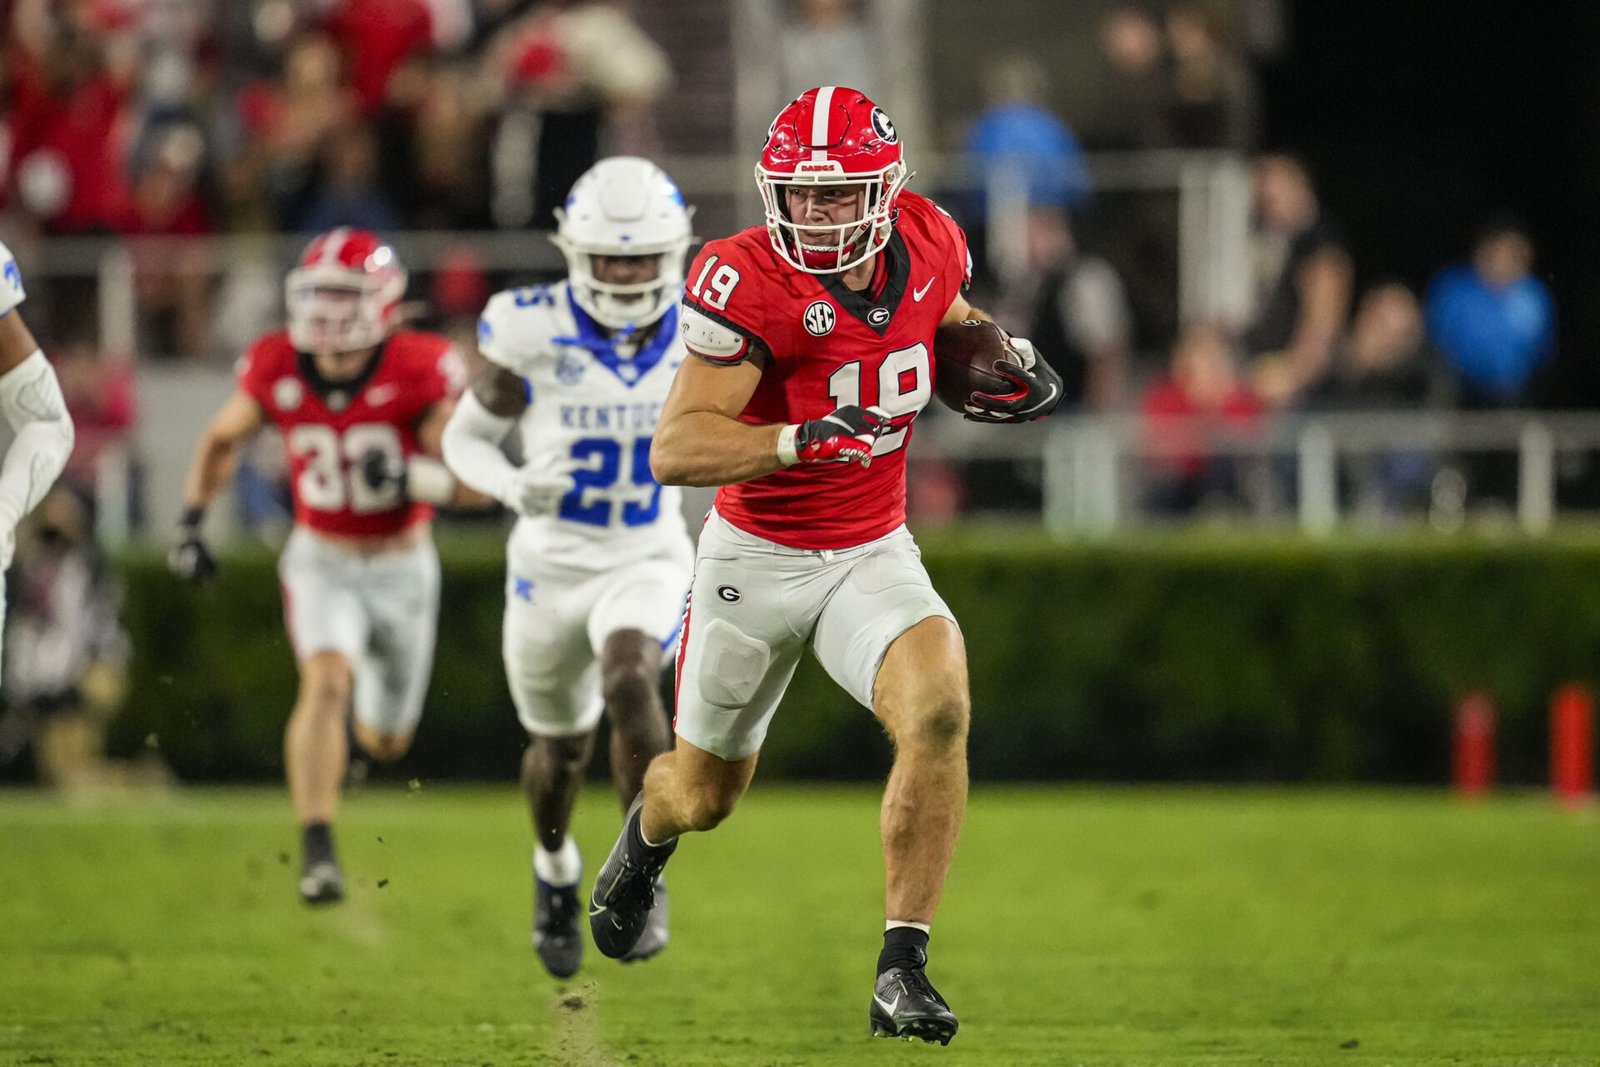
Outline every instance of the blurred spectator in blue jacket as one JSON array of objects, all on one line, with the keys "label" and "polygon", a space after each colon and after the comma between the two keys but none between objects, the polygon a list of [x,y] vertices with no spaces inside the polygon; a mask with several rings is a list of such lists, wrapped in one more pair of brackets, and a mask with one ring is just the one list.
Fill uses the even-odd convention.
[{"label": "blurred spectator in blue jacket", "polygon": [[1026,56],[1010,56],[997,63],[989,73],[987,84],[989,107],[976,118],[966,140],[965,150],[974,161],[985,184],[978,192],[979,205],[984,205],[992,184],[1012,172],[1025,182],[1026,200],[1030,206],[1076,207],[1089,196],[1090,186],[1080,145],[1070,128],[1043,104],[1047,82],[1043,66]]},{"label": "blurred spectator in blue jacket", "polygon": [[1025,56],[1010,56],[997,62],[986,75],[987,109],[976,118],[964,143],[973,181],[966,201],[966,223],[976,276],[981,287],[998,280],[1002,288],[1012,284],[1027,267],[1027,229],[1030,210],[1039,207],[1066,209],[1082,205],[1089,197],[1090,187],[1081,147],[1068,126],[1043,105],[1047,81],[1041,64]]},{"label": "blurred spectator in blue jacket", "polygon": [[1428,334],[1457,376],[1462,406],[1470,408],[1500,408],[1521,406],[1531,401],[1533,377],[1551,353],[1554,345],[1554,307],[1549,289],[1530,273],[1535,249],[1527,235],[1514,223],[1495,223],[1483,230],[1476,243],[1471,263],[1448,267],[1431,282],[1425,306]]}]

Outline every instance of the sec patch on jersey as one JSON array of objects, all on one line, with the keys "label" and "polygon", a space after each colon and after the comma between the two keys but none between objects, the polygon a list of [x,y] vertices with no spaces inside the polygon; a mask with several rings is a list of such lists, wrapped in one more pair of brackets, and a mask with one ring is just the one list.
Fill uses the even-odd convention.
[{"label": "sec patch on jersey", "polygon": [[963,412],[972,393],[1010,394],[1016,390],[1015,384],[995,372],[992,365],[998,361],[1020,362],[1006,343],[1005,336],[996,324],[989,320],[968,319],[938,327],[934,340],[934,391],[944,405],[957,412]]}]

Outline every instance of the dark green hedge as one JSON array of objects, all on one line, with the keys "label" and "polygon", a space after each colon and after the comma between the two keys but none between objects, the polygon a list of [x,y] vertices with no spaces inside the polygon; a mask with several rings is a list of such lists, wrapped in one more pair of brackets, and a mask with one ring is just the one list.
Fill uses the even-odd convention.
[{"label": "dark green hedge", "polygon": [[[1484,687],[1500,704],[1502,777],[1537,782],[1543,774],[1545,704],[1554,685],[1600,676],[1600,540],[1467,540],[1320,544],[1175,538],[1111,544],[1053,545],[1030,533],[970,533],[924,538],[926,564],[967,634],[974,695],[973,770],[986,778],[1442,781],[1447,776],[1449,708],[1464,689]],[[125,751],[151,736],[179,773],[192,778],[261,777],[279,773],[281,727],[294,693],[294,674],[270,557],[229,559],[220,583],[194,592],[171,581],[153,556],[127,559],[128,621],[138,651],[129,706],[114,738]],[[480,543],[448,549],[438,660],[424,725],[401,773],[420,776],[513,776],[522,744],[500,667],[501,563],[493,548]],[[887,768],[888,749],[873,721],[808,661],[779,712],[762,759],[763,776],[872,777]]]}]

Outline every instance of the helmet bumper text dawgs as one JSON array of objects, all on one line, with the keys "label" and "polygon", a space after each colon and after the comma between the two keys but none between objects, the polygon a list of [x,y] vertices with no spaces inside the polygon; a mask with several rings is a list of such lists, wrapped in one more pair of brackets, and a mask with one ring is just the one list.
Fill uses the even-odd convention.
[{"label": "helmet bumper text dawgs", "polygon": [[391,247],[366,230],[341,227],[313,238],[298,263],[287,275],[285,289],[289,339],[296,349],[305,352],[351,352],[380,344],[395,323],[397,308],[406,288],[407,274]]},{"label": "helmet bumper text dawgs", "polygon": [[[796,269],[815,274],[843,272],[868,260],[886,246],[891,236],[895,201],[909,178],[898,134],[884,111],[858,90],[834,85],[808,90],[782,110],[772,124],[755,176],[763,199],[768,236],[775,251]],[[783,189],[790,185],[861,185],[864,189],[862,217],[839,225],[797,224],[790,216]],[[838,240],[824,245],[802,240],[802,230],[807,234],[830,233]]]},{"label": "helmet bumper text dawgs", "polygon": [[[691,212],[674,182],[655,164],[639,157],[619,156],[599,161],[575,182],[563,207],[556,210],[558,230],[551,238],[566,258],[572,292],[579,306],[601,325],[616,330],[641,328],[657,321],[680,297],[683,284],[684,260],[691,238]],[[600,281],[594,274],[592,257],[653,256],[659,261],[654,279],[625,284]]]}]

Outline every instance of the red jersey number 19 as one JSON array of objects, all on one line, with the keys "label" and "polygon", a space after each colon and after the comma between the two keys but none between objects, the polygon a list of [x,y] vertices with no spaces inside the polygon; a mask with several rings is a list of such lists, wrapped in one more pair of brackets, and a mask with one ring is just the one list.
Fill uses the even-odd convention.
[{"label": "red jersey number 19", "polygon": [[720,311],[725,309],[734,289],[741,279],[737,269],[726,263],[718,265],[718,256],[712,255],[707,260],[701,271],[688,291],[688,295],[711,309]]},{"label": "red jersey number 19", "polygon": [[[916,415],[931,398],[931,380],[928,349],[922,342],[915,345],[888,353],[878,367],[877,404],[893,420]],[[829,394],[836,407],[863,404],[861,385],[861,360],[855,360],[838,367],[828,378]],[[895,451],[905,446],[910,420],[906,418],[903,425],[880,436],[874,443],[871,455],[878,456]]]}]

